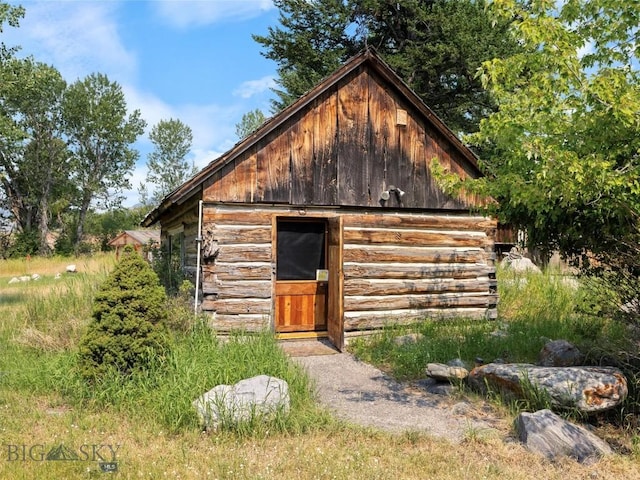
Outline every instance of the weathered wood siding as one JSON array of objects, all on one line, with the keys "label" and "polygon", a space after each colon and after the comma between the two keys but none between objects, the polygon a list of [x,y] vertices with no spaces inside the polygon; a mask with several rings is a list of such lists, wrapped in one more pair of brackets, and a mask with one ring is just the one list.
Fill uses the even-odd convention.
[{"label": "weathered wood siding", "polygon": [[[315,98],[307,109],[298,112],[280,124],[248,149],[229,159],[227,164],[204,181],[204,200],[212,202],[269,203],[303,205],[438,209],[456,210],[480,203],[476,197],[453,198],[443,193],[436,184],[431,173],[430,166],[434,158],[463,178],[478,174],[456,147],[397,91],[370,69],[359,67]],[[390,200],[380,203],[380,195],[394,185],[406,192],[400,201],[392,194]]]},{"label": "weathered wood siding", "polygon": [[212,325],[219,330],[238,328],[250,330],[272,327],[275,258],[272,225],[275,216],[332,218],[343,216],[343,263],[344,331],[379,328],[387,323],[408,323],[429,317],[435,318],[452,317],[483,318],[496,316],[495,271],[492,252],[496,223],[486,218],[462,214],[452,215],[417,213],[400,213],[314,208],[302,209],[285,207],[216,205],[210,204],[204,208],[205,241],[217,243],[216,256],[203,259],[203,310],[212,313]]},{"label": "weathered wood siding", "polygon": [[197,247],[196,240],[198,233],[198,204],[200,197],[196,195],[172,211],[171,214],[162,219],[161,244],[165,246],[170,232],[178,229],[182,229],[185,252],[184,265],[184,272],[187,277],[195,282],[195,277],[197,261]]}]

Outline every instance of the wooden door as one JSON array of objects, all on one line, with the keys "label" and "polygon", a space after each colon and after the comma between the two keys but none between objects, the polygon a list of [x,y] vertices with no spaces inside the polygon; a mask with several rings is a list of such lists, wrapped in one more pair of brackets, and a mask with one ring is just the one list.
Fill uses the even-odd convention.
[{"label": "wooden door", "polygon": [[327,280],[319,279],[327,269],[327,222],[323,219],[298,220],[283,218],[276,221],[276,270],[275,293],[275,328],[277,332],[293,332],[322,331],[327,329]]}]

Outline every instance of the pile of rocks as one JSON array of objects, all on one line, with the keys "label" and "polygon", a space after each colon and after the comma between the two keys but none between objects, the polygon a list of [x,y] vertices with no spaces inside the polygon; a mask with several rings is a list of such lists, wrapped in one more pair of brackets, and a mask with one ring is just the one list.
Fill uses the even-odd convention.
[{"label": "pile of rocks", "polygon": [[439,382],[454,383],[463,381],[478,391],[498,391],[507,397],[524,398],[533,393],[548,402],[550,408],[534,413],[521,413],[515,422],[519,438],[527,447],[551,459],[565,455],[576,459],[581,462],[590,462],[611,451],[607,444],[582,427],[565,421],[550,410],[576,409],[588,415],[618,407],[628,395],[627,379],[619,369],[612,367],[581,366],[584,357],[575,346],[565,340],[549,341],[541,351],[537,364],[509,363],[493,363],[477,365],[470,370],[460,365],[460,359],[444,364],[427,364],[426,375]]},{"label": "pile of rocks", "polygon": [[35,273],[35,274],[16,277],[11,278],[8,282],[8,284],[13,284],[23,282],[36,281],[40,279],[41,277],[39,274]]},{"label": "pile of rocks", "polygon": [[[24,282],[36,281],[42,278],[38,273],[33,273],[35,274],[12,277],[8,282],[8,284],[14,284]],[[66,273],[73,274],[77,273],[77,269],[75,264],[71,264],[66,266],[65,271]],[[57,273],[53,278],[57,280],[62,277],[62,273]]]}]

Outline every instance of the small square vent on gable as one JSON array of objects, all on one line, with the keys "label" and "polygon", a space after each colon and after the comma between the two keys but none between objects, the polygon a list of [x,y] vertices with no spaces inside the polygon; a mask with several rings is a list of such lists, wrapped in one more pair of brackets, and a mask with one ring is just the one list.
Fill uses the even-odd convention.
[{"label": "small square vent on gable", "polygon": [[396,121],[397,125],[402,126],[406,126],[407,124],[407,111],[403,109],[397,109],[396,112]]}]

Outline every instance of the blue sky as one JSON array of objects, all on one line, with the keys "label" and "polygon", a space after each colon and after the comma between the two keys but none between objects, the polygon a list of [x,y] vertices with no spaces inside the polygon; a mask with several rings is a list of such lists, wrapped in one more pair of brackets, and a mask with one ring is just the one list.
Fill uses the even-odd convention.
[{"label": "blue sky", "polygon": [[[278,12],[270,0],[222,0],[90,1],[68,0],[64,1],[30,1],[10,2],[25,6],[26,14],[18,29],[7,27],[2,34],[2,41],[8,45],[21,45],[21,55],[33,55],[34,59],[55,66],[69,83],[94,72],[103,73],[122,86],[130,109],[139,109],[148,126],[147,131],[161,119],[177,118],[191,127],[195,136],[190,157],[200,169],[236,143],[235,126],[246,112],[259,107],[268,117],[277,64],[261,56],[262,47],[251,38],[251,34],[266,34],[268,26],[277,26]],[[141,155],[131,179],[133,190],[126,193],[128,207],[138,201],[137,188],[146,175],[146,155],[151,148],[146,134],[135,144]]]}]

